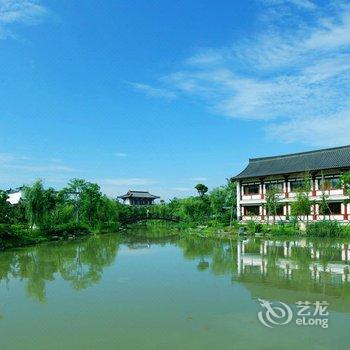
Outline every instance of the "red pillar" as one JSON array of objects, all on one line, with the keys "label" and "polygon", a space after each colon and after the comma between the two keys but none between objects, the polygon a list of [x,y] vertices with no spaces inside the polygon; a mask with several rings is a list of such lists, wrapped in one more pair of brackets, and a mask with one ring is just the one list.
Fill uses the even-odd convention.
[{"label": "red pillar", "polygon": [[344,220],[348,220],[348,216],[347,203],[345,203],[344,206]]},{"label": "red pillar", "polygon": [[260,179],[261,187],[261,199],[264,199],[264,186],[263,188],[264,180],[262,179]]},{"label": "red pillar", "polygon": [[288,186],[288,177],[285,177],[285,198],[288,198],[289,197]]},{"label": "red pillar", "polygon": [[313,209],[313,220],[317,221],[315,220],[317,220],[316,208],[316,204],[314,204]]},{"label": "red pillar", "polygon": [[312,196],[315,197],[316,195],[316,179],[314,173],[312,176]]}]

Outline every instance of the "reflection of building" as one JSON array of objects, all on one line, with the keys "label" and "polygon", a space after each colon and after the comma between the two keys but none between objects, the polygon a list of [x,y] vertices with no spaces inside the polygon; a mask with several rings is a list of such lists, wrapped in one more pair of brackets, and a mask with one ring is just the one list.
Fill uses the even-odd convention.
[{"label": "reflection of building", "polygon": [[124,203],[124,204],[131,205],[151,205],[153,204],[154,200],[160,198],[160,197],[153,195],[146,191],[133,191],[129,190],[125,195],[117,197],[122,199]]},{"label": "reflection of building", "polygon": [[[297,259],[291,259],[292,250],[305,249],[311,261],[306,261],[307,268],[310,272],[310,278],[316,282],[320,282],[327,273],[334,282],[350,282],[350,276],[349,272],[350,264],[350,244],[336,244],[333,246],[337,252],[334,256],[334,261],[328,261],[326,264],[321,262],[324,252],[314,247],[313,243],[307,243],[303,241],[280,242],[276,241],[261,241],[258,249],[247,252],[247,247],[251,240],[238,241],[237,246],[237,257],[238,275],[243,275],[246,273],[257,273],[267,276],[269,269],[279,269],[281,276],[288,279],[302,267],[305,268],[305,265],[301,266]],[[271,249],[275,249],[273,255],[276,259],[272,262],[269,258],[269,253]]]},{"label": "reflection of building", "polygon": [[[341,174],[350,169],[350,146],[342,147],[285,155],[270,157],[250,159],[247,167],[232,180],[237,180],[237,211],[239,219],[244,220],[256,219],[263,221],[272,220],[272,217],[267,217],[266,205],[266,192],[274,188],[278,193],[279,203],[276,220],[287,220],[291,212],[291,202],[295,201],[296,193],[303,186],[305,171],[310,174],[311,185],[310,198],[314,203],[309,221],[327,219],[342,221],[348,221],[350,212],[350,204],[344,204],[344,200],[347,198],[339,187]],[[327,195],[328,207],[322,212],[320,204],[322,194]]]},{"label": "reflection of building", "polygon": [[23,187],[17,187],[19,188],[11,189],[5,191],[8,196],[8,197],[7,201],[12,204],[18,204],[22,197],[23,193]]},{"label": "reflection of building", "polygon": [[317,301],[328,301],[330,309],[342,313],[350,313],[350,257],[349,244],[338,243],[324,244],[319,242],[295,241],[284,242],[278,241],[262,241],[254,239],[248,239],[237,243],[237,274],[234,280],[244,285],[254,299],[262,299],[280,301],[290,304],[294,304],[298,301],[309,301],[313,303]]}]

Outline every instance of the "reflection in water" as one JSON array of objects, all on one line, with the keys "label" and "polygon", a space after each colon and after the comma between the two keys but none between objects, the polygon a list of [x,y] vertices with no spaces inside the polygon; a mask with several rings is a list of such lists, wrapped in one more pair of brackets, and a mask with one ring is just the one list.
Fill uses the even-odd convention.
[{"label": "reflection in water", "polygon": [[[347,329],[350,319],[349,242],[299,239],[286,241],[256,239],[222,241],[191,237],[170,240],[126,239],[121,244],[116,234],[108,234],[86,240],[39,245],[0,253],[0,312],[4,317],[0,321],[1,349],[77,349],[116,349],[146,349],[162,348],[177,349],[213,349],[219,344],[222,349],[246,349],[293,349],[297,347],[308,349],[344,349],[350,343]],[[296,301],[328,301],[331,327],[327,330],[313,327],[300,327],[295,324],[277,328],[272,332],[258,322],[257,313],[261,309],[257,298],[283,302],[295,308]],[[304,348],[299,345],[300,339],[304,340]],[[27,297],[23,297],[23,287],[27,293]],[[34,301],[47,301],[44,305]]]},{"label": "reflection in water", "polygon": [[26,290],[29,296],[33,297],[41,302],[45,302],[46,286],[46,282],[55,280],[56,276],[59,276],[70,283],[75,290],[80,290],[100,281],[105,267],[111,265],[115,260],[119,245],[119,238],[115,235],[107,235],[105,236],[93,236],[86,240],[79,241],[45,244],[27,248],[3,252],[0,256],[0,282],[7,282],[13,279],[19,279],[25,282]]},{"label": "reflection in water", "polygon": [[[180,248],[185,259],[196,261],[196,267],[199,272],[210,271],[214,276],[226,275],[230,276],[232,283],[240,283],[248,289],[253,297],[293,303],[299,300],[328,300],[331,308],[344,312],[350,312],[350,278],[349,274],[350,246],[349,242],[341,242],[299,239],[287,241],[267,240],[255,238],[243,240],[233,240],[226,242],[204,239],[190,236],[182,239],[152,242],[151,240],[139,241],[128,240],[125,245],[130,250],[150,249],[154,245],[160,246],[171,245]],[[119,248],[120,240],[116,234],[90,237],[88,240],[47,244],[0,253],[0,283],[6,283],[14,279],[23,280],[28,295],[42,302],[45,302],[47,281],[53,281],[58,277],[69,282],[74,291],[85,289],[101,280],[104,268],[114,263]]]},{"label": "reflection in water", "polygon": [[267,240],[255,238],[224,243],[213,240],[199,240],[193,236],[179,241],[179,245],[183,250],[184,258],[198,261],[197,270],[205,270],[210,267],[210,271],[216,275],[230,274],[233,283],[241,283],[249,290],[254,298],[260,298],[283,301],[289,303],[294,303],[299,300],[307,300],[311,301],[326,300],[330,303],[330,308],[342,312],[350,312],[350,243],[322,240],[313,240],[299,239],[287,241]]}]

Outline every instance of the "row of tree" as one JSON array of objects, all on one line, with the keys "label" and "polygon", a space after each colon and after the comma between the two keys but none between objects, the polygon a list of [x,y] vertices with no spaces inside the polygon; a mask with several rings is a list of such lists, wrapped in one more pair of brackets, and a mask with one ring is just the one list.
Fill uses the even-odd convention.
[{"label": "row of tree", "polygon": [[228,224],[235,215],[236,197],[235,185],[231,183],[208,192],[208,188],[202,184],[197,185],[198,196],[189,197],[181,199],[175,198],[166,203],[163,201],[158,205],[133,207],[121,204],[118,200],[110,198],[103,194],[99,186],[81,179],[73,179],[65,187],[58,191],[50,187],[46,188],[41,180],[36,181],[30,186],[24,186],[23,197],[17,205],[10,205],[6,192],[0,190],[0,224],[5,224],[26,226],[30,230],[36,229],[47,230],[53,227],[66,224],[84,225],[92,229],[107,228],[116,228],[125,222],[132,216],[155,214],[161,217],[168,216],[176,216],[183,222],[196,225],[209,223],[220,224]]},{"label": "row of tree", "polygon": [[106,225],[111,225],[120,221],[120,217],[125,211],[124,206],[117,201],[113,200],[102,194],[99,185],[80,179],[73,179],[62,189],[58,191],[50,187],[46,189],[41,180],[36,181],[33,185],[24,187],[23,192],[23,197],[18,204],[12,205],[7,201],[8,197],[5,191],[0,191],[0,223],[5,224],[15,224],[28,225],[29,229],[38,228],[47,228],[57,225],[71,223],[84,224],[94,228],[101,224]]}]

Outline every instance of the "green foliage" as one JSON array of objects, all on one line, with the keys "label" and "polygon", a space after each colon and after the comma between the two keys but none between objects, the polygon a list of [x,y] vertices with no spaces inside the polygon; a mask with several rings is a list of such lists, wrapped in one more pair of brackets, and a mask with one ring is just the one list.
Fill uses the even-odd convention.
[{"label": "green foliage", "polygon": [[199,193],[200,197],[203,197],[208,191],[208,187],[203,184],[200,183],[196,185],[195,188],[198,192],[198,195]]},{"label": "green foliage", "polygon": [[24,245],[37,243],[41,241],[42,239],[37,231],[29,231],[26,226],[20,225],[0,224],[0,249],[16,247]]},{"label": "green foliage", "polygon": [[83,224],[76,223],[74,222],[70,222],[72,223],[67,223],[48,227],[43,230],[43,234],[50,237],[56,236],[65,238],[69,236],[83,236],[87,235],[91,232],[90,231],[89,227]]},{"label": "green foliage", "polygon": [[249,220],[247,223],[246,227],[247,229],[247,233],[252,234],[256,233],[260,233],[263,232],[263,225],[260,223],[258,223],[253,220]]},{"label": "green foliage", "polygon": [[75,218],[76,222],[82,222],[94,227],[98,221],[98,209],[101,203],[102,198],[102,194],[98,185],[93,183],[87,182],[82,179],[72,179],[68,184],[68,186],[62,190],[62,196],[66,202],[70,203],[74,206],[75,214]]},{"label": "green foliage", "polygon": [[5,192],[0,190],[0,222],[3,223],[8,223],[10,222],[11,206],[9,202],[7,201],[8,197],[8,196]]},{"label": "green foliage", "polygon": [[345,194],[349,197],[350,197],[350,172],[347,172],[343,174],[340,179],[341,187],[344,191]]},{"label": "green foliage", "polygon": [[266,205],[267,217],[272,216],[273,218],[273,224],[275,224],[275,220],[277,215],[277,212],[281,205],[279,202],[279,193],[277,189],[276,188],[272,188],[266,192],[266,197],[265,195],[266,201]]},{"label": "green foliage", "polygon": [[277,224],[279,225],[271,226],[271,225],[268,227],[264,226],[264,232],[276,236],[293,236],[298,234],[299,233],[295,226],[292,224]]},{"label": "green foliage", "polygon": [[235,218],[236,204],[236,192],[234,183],[229,183],[225,186],[222,186],[214,189],[207,194],[197,197],[189,197],[181,199],[176,198],[172,199],[169,203],[157,205],[151,207],[152,212],[157,210],[164,215],[179,217],[183,223],[190,227],[194,227],[199,225],[218,226],[227,226],[230,224],[231,216]]},{"label": "green foliage", "polygon": [[350,235],[350,225],[345,225],[347,226],[342,226],[342,236],[347,237],[349,237]]},{"label": "green foliage", "polygon": [[26,186],[24,189],[24,195],[26,206],[26,215],[29,222],[33,229],[34,225],[40,226],[43,222],[45,210],[46,205],[45,200],[48,196],[44,196],[44,190],[42,180],[38,180],[31,186]]},{"label": "green foliage", "polygon": [[308,225],[306,233],[311,236],[326,237],[337,237],[342,235],[342,231],[343,231],[341,226],[338,222],[334,221],[321,221],[319,222],[315,222]]},{"label": "green foliage", "polygon": [[309,197],[309,194],[311,190],[311,181],[309,173],[305,173],[303,182],[303,186],[297,191],[296,197],[296,201],[292,202],[291,207],[291,213],[292,215],[300,220],[303,220],[306,216],[306,221],[308,221],[308,217],[311,213],[311,210],[312,202]]}]

